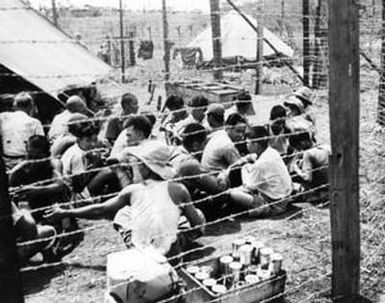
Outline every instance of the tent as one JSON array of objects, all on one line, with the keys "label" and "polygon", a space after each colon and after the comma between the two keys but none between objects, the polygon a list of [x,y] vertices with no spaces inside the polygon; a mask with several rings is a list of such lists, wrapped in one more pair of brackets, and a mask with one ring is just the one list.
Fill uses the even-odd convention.
[{"label": "tent", "polygon": [[[111,71],[111,67],[89,52],[68,35],[54,26],[51,22],[20,0],[0,0],[0,64],[31,84],[57,99],[57,93],[69,87],[79,87],[86,86],[109,75]],[[0,73],[0,77],[6,76]]]},{"label": "tent", "polygon": [[[221,31],[222,53],[222,58],[224,59],[228,58],[241,57],[249,61],[256,61],[257,45],[257,34],[251,26],[236,12],[231,12],[221,18]],[[263,45],[263,55],[265,58],[270,57],[283,56],[291,58],[294,54],[294,50],[286,44],[277,36],[264,27],[263,32],[264,38],[267,40],[278,50],[279,54],[277,54],[265,41]],[[203,54],[203,61],[205,62],[213,60],[212,37],[211,27],[208,27],[195,38],[192,42],[188,44],[187,48],[200,48]],[[256,26],[258,26],[256,20],[250,16],[246,15],[251,22]]]}]

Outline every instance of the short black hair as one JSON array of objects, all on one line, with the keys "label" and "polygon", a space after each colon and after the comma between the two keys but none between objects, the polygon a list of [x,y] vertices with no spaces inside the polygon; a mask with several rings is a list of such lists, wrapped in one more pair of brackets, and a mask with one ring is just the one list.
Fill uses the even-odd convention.
[{"label": "short black hair", "polygon": [[252,126],[246,135],[248,139],[252,140],[254,142],[258,142],[262,147],[267,148],[268,144],[268,138],[267,138],[269,135],[268,130],[263,126]]},{"label": "short black hair", "polygon": [[127,120],[124,125],[124,128],[132,127],[136,130],[138,130],[142,132],[145,138],[149,138],[151,134],[153,126],[148,118],[144,115],[133,115],[135,116],[130,116]]},{"label": "short black hair", "polygon": [[155,115],[151,113],[145,113],[144,115],[150,122],[153,127],[155,125],[157,120]]},{"label": "short black hair", "polygon": [[184,101],[182,97],[174,95],[172,95],[168,97],[165,103],[165,108],[167,108],[170,110],[175,110],[182,109],[184,106]]},{"label": "short black hair", "polygon": [[32,135],[28,140],[28,146],[32,147],[33,148],[41,150],[45,155],[49,156],[50,154],[50,145],[48,140],[45,136],[37,135]]},{"label": "short black hair", "polygon": [[123,108],[123,104],[127,103],[129,104],[134,101],[138,101],[138,99],[134,94],[130,93],[126,93],[122,95],[121,100],[121,105]]},{"label": "short black hair", "polygon": [[82,121],[71,123],[68,125],[68,129],[71,134],[78,138],[89,137],[98,134],[100,129],[98,124],[93,121],[82,120],[84,121]]},{"label": "short black hair", "polygon": [[300,133],[291,135],[290,134],[289,141],[290,146],[291,146],[297,149],[300,146],[301,142],[312,142],[312,140],[310,136],[309,132],[304,132]]},{"label": "short black hair", "polygon": [[273,106],[270,112],[270,120],[274,120],[282,118],[285,118],[287,114],[286,115],[286,110],[284,106],[282,105],[277,105]]},{"label": "short black hair", "polygon": [[27,109],[31,108],[34,104],[34,101],[31,95],[27,92],[20,92],[22,93],[18,93],[14,98],[14,106],[21,109]]},{"label": "short black hair", "polygon": [[202,96],[195,96],[189,103],[189,107],[195,108],[200,107],[207,107],[209,103],[208,99],[206,97]]},{"label": "short black hair", "polygon": [[229,115],[225,123],[225,125],[232,126],[236,126],[238,124],[247,124],[247,122],[245,118],[239,114],[237,113],[233,113]]},{"label": "short black hair", "polygon": [[219,115],[215,113],[210,112],[206,114],[208,115],[206,116],[212,116],[215,121],[220,124],[223,124],[224,122],[224,115]]},{"label": "short black hair", "polygon": [[197,123],[192,123],[187,125],[184,129],[182,133],[182,142],[183,146],[187,148],[187,149],[191,147],[195,141],[196,142],[203,143],[207,138],[207,130],[201,125]]},{"label": "short black hair", "polygon": [[248,91],[244,91],[239,94],[238,93],[237,100],[240,102],[236,102],[236,104],[237,108],[241,108],[244,109],[250,106],[250,104],[252,103],[248,102],[252,100],[252,98],[249,92]]}]

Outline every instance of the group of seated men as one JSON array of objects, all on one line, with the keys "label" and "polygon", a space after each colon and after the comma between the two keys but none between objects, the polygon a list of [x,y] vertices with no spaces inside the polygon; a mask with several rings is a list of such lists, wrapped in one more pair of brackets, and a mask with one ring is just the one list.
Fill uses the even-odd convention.
[{"label": "group of seated men", "polygon": [[[14,100],[14,112],[0,113],[4,159],[8,172],[12,200],[14,223],[21,241],[43,239],[31,245],[23,245],[19,251],[22,260],[26,260],[41,250],[44,256],[52,257],[52,241],[48,240],[57,232],[53,226],[75,218],[113,220],[113,225],[122,237],[127,247],[140,247],[151,246],[167,256],[180,252],[188,241],[203,234],[205,222],[234,214],[256,217],[274,216],[286,212],[292,194],[322,187],[312,193],[318,194],[317,199],[325,192],[329,148],[315,142],[315,121],[311,114],[312,101],[310,89],[303,87],[288,97],[284,104],[272,107],[269,122],[253,126],[248,119],[247,113],[252,105],[251,96],[245,92],[239,95],[233,106],[226,110],[221,104],[213,103],[201,96],[193,98],[186,107],[183,98],[171,95],[164,105],[170,112],[161,119],[152,114],[139,114],[138,98],[129,93],[122,96],[118,114],[100,124],[100,119],[89,118],[86,105],[80,97],[72,96],[67,101],[65,110],[54,118],[46,135],[40,122],[33,118],[35,107],[32,97],[26,93],[19,93]],[[159,123],[165,139],[155,131]]]}]

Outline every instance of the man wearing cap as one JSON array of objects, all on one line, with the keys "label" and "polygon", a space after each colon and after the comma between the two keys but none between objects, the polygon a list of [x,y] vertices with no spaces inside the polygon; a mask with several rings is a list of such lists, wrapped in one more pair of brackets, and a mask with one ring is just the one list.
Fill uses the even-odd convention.
[{"label": "man wearing cap", "polygon": [[3,156],[6,167],[9,170],[22,161],[27,155],[26,145],[29,138],[34,135],[40,135],[44,136],[44,132],[43,127],[40,121],[32,117],[36,109],[35,104],[31,95],[25,92],[22,92],[15,96],[13,105],[16,111],[12,112],[8,112],[0,113],[0,129],[2,134]]},{"label": "man wearing cap", "polygon": [[292,94],[292,96],[293,96],[301,101],[303,105],[305,114],[305,118],[314,124],[315,124],[315,119],[311,113],[311,108],[313,104],[313,94],[312,90],[308,87],[306,86],[302,86],[304,87],[301,87]]},{"label": "man wearing cap", "polygon": [[65,133],[68,129],[68,122],[75,113],[86,114],[87,112],[87,108],[86,104],[83,99],[78,96],[74,95],[69,98],[66,102],[66,109],[61,113],[56,115],[53,120],[51,124],[50,129],[48,133],[48,137],[51,143],[52,143],[60,136]]},{"label": "man wearing cap", "polygon": [[182,213],[186,218],[192,227],[204,224],[205,220],[201,213],[191,204],[190,196],[186,188],[182,185],[169,180],[174,176],[175,172],[168,163],[169,155],[168,147],[155,141],[149,141],[142,145],[128,148],[128,152],[136,161],[136,165],[132,164],[135,180],[142,180],[138,183],[130,185],[123,189],[118,196],[103,203],[67,210],[59,208],[55,208],[47,212],[47,219],[56,220],[65,217],[92,219],[114,219],[114,226],[121,235],[127,247],[152,247],[165,256],[176,245],[178,237],[178,225]]},{"label": "man wearing cap", "polygon": [[248,91],[244,91],[238,95],[236,100],[234,101],[234,105],[225,111],[225,121],[232,113],[237,113],[243,117],[247,120],[246,115],[254,115],[255,113],[254,108],[252,102],[252,98]]},{"label": "man wearing cap", "polygon": [[314,123],[305,118],[305,112],[304,107],[302,101],[292,95],[289,99],[284,102],[284,104],[289,110],[288,119],[287,117],[286,124],[287,128],[292,132],[299,132],[303,131],[308,132],[312,134],[314,133]]}]

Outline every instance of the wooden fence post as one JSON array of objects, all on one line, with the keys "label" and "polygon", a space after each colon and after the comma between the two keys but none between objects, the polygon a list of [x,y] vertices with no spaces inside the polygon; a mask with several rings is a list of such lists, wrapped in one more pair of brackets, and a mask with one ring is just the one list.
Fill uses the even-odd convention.
[{"label": "wooden fence post", "polygon": [[1,134],[1,124],[0,126],[0,297],[0,301],[4,303],[20,303],[24,302],[21,281],[21,276],[19,271],[19,267],[15,240],[16,238],[11,215],[11,206],[8,191],[8,179],[6,173],[5,165],[3,159],[3,152]]},{"label": "wooden fence post", "polygon": [[[213,56],[214,68],[219,68],[221,65],[222,57],[221,34],[221,24],[219,0],[210,0],[211,27],[212,31]],[[221,80],[223,75],[221,70],[215,70],[214,73],[214,80]]]},{"label": "wooden fence post", "polygon": [[385,0],[382,0],[382,20],[381,41],[382,41],[381,48],[381,58],[380,79],[379,89],[378,106],[378,122],[383,126],[385,126]]},{"label": "wooden fence post", "polygon": [[123,9],[123,5],[122,0],[119,0],[119,15],[120,35],[120,48],[121,70],[121,77],[123,84],[125,81],[125,47],[124,32]]},{"label": "wooden fence post", "polygon": [[167,7],[166,0],[162,0],[162,9],[163,29],[163,35],[164,51],[164,55],[165,75],[165,81],[168,82],[170,78],[170,44],[168,35],[169,33],[167,15]]},{"label": "wooden fence post", "polygon": [[257,63],[256,70],[255,93],[257,95],[262,93],[262,89],[263,67],[263,42],[264,44],[263,38],[264,40],[263,27],[262,18],[257,14],[256,18],[257,22],[257,44],[256,65]]},{"label": "wooden fence post", "polygon": [[342,302],[346,303],[365,302],[359,294],[360,290],[360,239],[359,204],[359,180],[358,176],[359,168],[359,89],[360,56],[359,51],[359,23],[357,1],[353,0],[329,0],[329,36],[330,46],[329,57],[330,63],[329,76],[330,80],[329,97],[332,154],[330,158],[330,191],[331,205],[330,209],[332,236],[332,294],[333,302]]},{"label": "wooden fence post", "polygon": [[304,85],[309,87],[309,82],[310,76],[309,78],[310,68],[310,17],[309,0],[302,0],[303,10],[302,14],[303,16],[303,72]]}]

